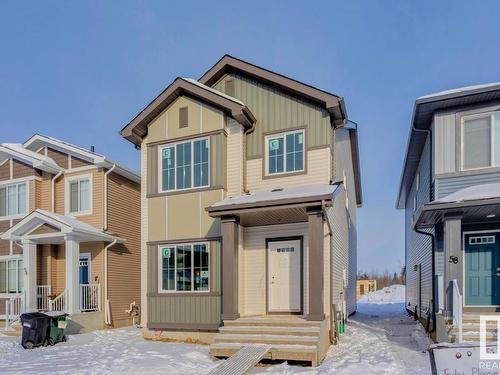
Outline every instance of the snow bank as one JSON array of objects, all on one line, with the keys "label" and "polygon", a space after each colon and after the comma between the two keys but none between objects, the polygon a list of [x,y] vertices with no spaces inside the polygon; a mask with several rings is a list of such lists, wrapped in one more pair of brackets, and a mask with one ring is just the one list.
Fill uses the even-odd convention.
[{"label": "snow bank", "polygon": [[365,295],[358,300],[358,303],[374,303],[378,304],[383,303],[405,303],[405,285],[391,285],[375,292],[371,292]]}]

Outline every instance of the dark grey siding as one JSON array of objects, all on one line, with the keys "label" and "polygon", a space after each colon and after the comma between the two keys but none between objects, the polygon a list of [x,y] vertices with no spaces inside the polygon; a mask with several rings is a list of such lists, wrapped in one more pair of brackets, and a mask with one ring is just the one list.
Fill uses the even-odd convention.
[{"label": "dark grey siding", "polygon": [[226,93],[227,87],[225,83],[228,79],[233,79],[232,88],[234,97],[244,102],[257,119],[257,125],[252,133],[247,136],[247,157],[256,157],[263,155],[263,133],[291,128],[304,127],[306,131],[306,143],[308,148],[315,147],[328,146],[332,132],[329,113],[323,109],[302,99],[286,94],[278,89],[241,75],[231,73],[231,75],[227,75],[214,85],[215,89]]},{"label": "dark grey siding", "polygon": [[418,272],[414,270],[414,267],[420,265],[421,281],[420,291],[421,295],[421,306],[417,306],[422,316],[425,316],[425,311],[429,307],[432,296],[432,245],[430,237],[416,233],[413,229],[413,224],[414,206],[413,202],[415,195],[417,198],[417,208],[429,201],[429,192],[431,188],[429,170],[430,166],[429,147],[429,140],[427,140],[422,153],[420,163],[417,171],[420,176],[420,186],[417,192],[415,176],[413,185],[406,202],[405,215],[405,237],[406,259],[406,307],[413,312],[418,303]]},{"label": "dark grey siding", "polygon": [[459,175],[451,177],[437,178],[435,183],[436,199],[442,198],[459,190],[472,186],[481,184],[496,183],[500,182],[500,171],[498,172],[493,172],[489,173],[467,174],[467,172],[463,172]]},{"label": "dark grey siding", "polygon": [[213,330],[217,328],[221,321],[221,298],[220,294],[221,288],[220,282],[221,272],[221,243],[213,240],[210,244],[210,291],[207,293],[195,293],[178,295],[165,293],[158,294],[158,246],[148,246],[148,277],[147,285],[148,295],[148,328],[162,328],[204,330]]}]

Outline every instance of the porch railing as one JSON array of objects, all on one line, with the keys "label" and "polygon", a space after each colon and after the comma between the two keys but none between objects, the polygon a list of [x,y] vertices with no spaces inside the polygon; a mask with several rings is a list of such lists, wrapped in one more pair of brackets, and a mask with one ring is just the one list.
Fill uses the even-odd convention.
[{"label": "porch railing", "polygon": [[457,280],[455,278],[452,282],[452,304],[453,308],[452,312],[453,322],[454,326],[458,328],[458,343],[461,343],[463,340],[463,327],[462,325],[463,321],[462,317],[463,311],[462,307],[463,305],[463,299],[459,289]]},{"label": "porch railing", "polygon": [[24,312],[25,304],[25,295],[24,290],[22,293],[5,301],[5,329],[9,329],[12,324],[17,320],[18,320],[20,315]]},{"label": "porch railing", "polygon": [[38,285],[37,288],[37,309],[40,311],[47,311],[49,308],[49,297],[51,294],[51,285]]},{"label": "porch railing", "polygon": [[67,291],[68,290],[64,290],[61,294],[59,294],[56,298],[48,300],[48,310],[50,311],[65,312],[66,307]]},{"label": "porch railing", "polygon": [[100,300],[100,284],[80,284],[80,309],[82,312],[89,311],[101,311]]}]

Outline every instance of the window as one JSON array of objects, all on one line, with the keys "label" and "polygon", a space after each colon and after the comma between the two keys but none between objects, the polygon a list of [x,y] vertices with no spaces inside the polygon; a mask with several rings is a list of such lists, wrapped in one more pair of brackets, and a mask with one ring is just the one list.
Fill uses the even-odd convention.
[{"label": "window", "polygon": [[160,148],[161,168],[161,191],[167,191],[189,189],[195,187],[205,187],[209,185],[209,143],[208,138],[204,138],[170,145]]},{"label": "window", "polygon": [[473,245],[478,244],[494,244],[495,242],[495,236],[480,236],[478,237],[470,237],[469,240],[469,244]]},{"label": "window", "polygon": [[23,263],[21,259],[11,259],[7,260],[0,260],[0,294],[11,293],[20,293],[22,290],[23,284],[22,286],[23,279],[22,275]]},{"label": "window", "polygon": [[266,173],[270,175],[275,174],[303,171],[304,169],[304,131],[303,130],[277,135],[271,135],[266,137],[266,165],[267,163]]},{"label": "window", "polygon": [[87,214],[91,212],[91,181],[90,177],[77,178],[73,178],[68,180],[68,195],[69,213],[74,214]]},{"label": "window", "polygon": [[183,107],[179,109],[179,127],[181,128],[188,127],[188,107]]},{"label": "window", "polygon": [[0,216],[6,216],[25,215],[27,212],[27,201],[26,182],[21,182],[23,183],[18,183],[6,185],[0,187]]},{"label": "window", "polygon": [[188,291],[200,292],[209,290],[209,252],[207,243],[199,243],[195,244],[183,244],[168,246],[159,246],[160,271],[159,290],[165,292]]},{"label": "window", "polygon": [[470,116],[462,118],[462,170],[484,168],[495,166],[500,166],[500,112],[494,112],[485,114]]}]

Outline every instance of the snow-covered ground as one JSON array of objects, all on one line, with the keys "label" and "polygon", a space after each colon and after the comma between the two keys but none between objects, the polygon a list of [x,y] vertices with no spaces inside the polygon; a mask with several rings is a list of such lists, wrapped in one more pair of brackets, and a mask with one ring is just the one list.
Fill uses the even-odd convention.
[{"label": "snow-covered ground", "polygon": [[[30,351],[22,349],[19,337],[0,336],[0,373],[11,374],[168,374],[205,374],[218,365],[219,361],[212,361],[208,354],[208,347],[199,345],[156,342],[143,340],[139,328],[123,328],[70,336],[68,342],[45,348],[38,348]],[[422,328],[406,315],[404,309],[404,286],[394,286],[369,294],[358,302],[358,312],[352,317],[338,346],[332,346],[324,362],[317,368],[294,366],[285,363],[258,367],[252,370],[252,374],[272,373],[285,374],[430,374],[428,354],[424,351],[430,343]]]}]

